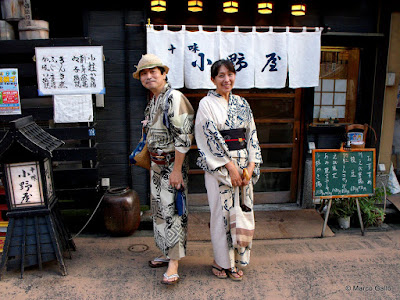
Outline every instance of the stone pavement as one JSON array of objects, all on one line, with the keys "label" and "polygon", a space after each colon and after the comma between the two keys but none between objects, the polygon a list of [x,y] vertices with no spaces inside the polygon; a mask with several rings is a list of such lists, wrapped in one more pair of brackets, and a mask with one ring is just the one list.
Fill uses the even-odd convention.
[{"label": "stone pavement", "polygon": [[367,231],[365,236],[361,236],[359,229],[339,230],[334,237],[293,239],[254,240],[251,265],[245,270],[245,279],[241,282],[234,282],[229,279],[217,279],[211,274],[212,250],[210,241],[189,241],[188,246],[187,257],[182,260],[180,266],[181,282],[175,286],[165,286],[160,283],[164,269],[150,269],[146,261],[159,254],[154,244],[151,231],[136,231],[131,237],[116,237],[87,235],[74,238],[78,250],[72,253],[72,259],[65,258],[68,272],[68,276],[61,276],[57,264],[53,262],[45,264],[41,272],[36,266],[25,270],[24,278],[20,279],[20,271],[7,271],[0,282],[0,299],[42,299],[217,299],[391,299],[400,299],[400,224],[388,224],[383,228]]}]

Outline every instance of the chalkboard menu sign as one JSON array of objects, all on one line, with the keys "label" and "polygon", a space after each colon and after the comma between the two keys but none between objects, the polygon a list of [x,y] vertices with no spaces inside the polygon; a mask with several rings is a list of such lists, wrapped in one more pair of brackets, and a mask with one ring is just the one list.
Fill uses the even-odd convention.
[{"label": "chalkboard menu sign", "polygon": [[330,198],[353,197],[360,197],[374,194],[375,186],[375,149],[352,149],[348,151],[341,149],[317,149],[313,151],[312,159],[313,167],[313,198]]}]

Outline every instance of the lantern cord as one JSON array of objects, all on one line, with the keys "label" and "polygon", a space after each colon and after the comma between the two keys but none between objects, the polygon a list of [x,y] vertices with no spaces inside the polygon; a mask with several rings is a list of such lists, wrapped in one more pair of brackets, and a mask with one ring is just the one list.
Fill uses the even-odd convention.
[{"label": "lantern cord", "polygon": [[81,233],[87,226],[92,219],[94,215],[97,211],[99,207],[102,202],[105,195],[107,191],[106,191],[101,198],[99,202],[94,210],[92,214],[86,223],[79,232],[69,239],[69,240],[73,240],[71,239],[78,237]]}]

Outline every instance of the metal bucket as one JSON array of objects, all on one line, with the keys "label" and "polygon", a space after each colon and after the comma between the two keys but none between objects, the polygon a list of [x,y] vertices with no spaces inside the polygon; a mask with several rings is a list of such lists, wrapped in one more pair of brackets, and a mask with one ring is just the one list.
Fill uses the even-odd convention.
[{"label": "metal bucket", "polygon": [[25,14],[23,5],[23,1],[19,0],[0,0],[1,4],[2,18],[8,21],[17,21],[25,18]]},{"label": "metal bucket", "polygon": [[105,193],[103,201],[104,209],[104,221],[106,229],[111,235],[120,236],[127,236],[133,234],[135,230],[139,227],[140,221],[140,203],[138,195],[136,191],[123,187],[119,187],[115,188],[111,188]]}]

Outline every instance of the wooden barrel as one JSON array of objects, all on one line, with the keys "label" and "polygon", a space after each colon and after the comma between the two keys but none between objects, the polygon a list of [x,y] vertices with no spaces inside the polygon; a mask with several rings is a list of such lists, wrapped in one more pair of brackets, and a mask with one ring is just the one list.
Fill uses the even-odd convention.
[{"label": "wooden barrel", "polygon": [[43,39],[49,39],[49,24],[47,21],[41,20],[22,20],[18,22],[19,38],[21,40]]},{"label": "wooden barrel", "polygon": [[105,193],[103,201],[104,220],[106,229],[111,235],[118,236],[127,236],[133,234],[135,230],[139,227],[140,221],[140,201],[137,192],[128,188],[122,187],[118,187],[116,188],[111,188]]},{"label": "wooden barrel", "polygon": [[17,21],[23,19],[24,19],[25,15],[23,4],[20,0],[1,0],[0,3],[1,7],[2,17],[4,20],[11,21]]},{"label": "wooden barrel", "polygon": [[3,20],[0,20],[0,40],[13,40],[15,39],[14,30],[12,26],[7,22]]}]

